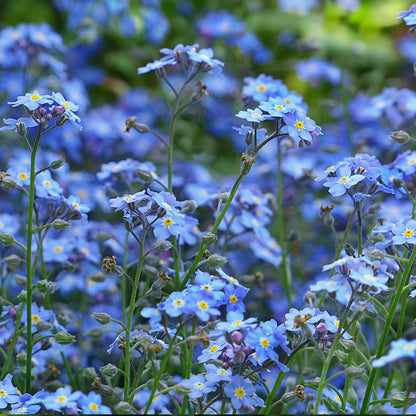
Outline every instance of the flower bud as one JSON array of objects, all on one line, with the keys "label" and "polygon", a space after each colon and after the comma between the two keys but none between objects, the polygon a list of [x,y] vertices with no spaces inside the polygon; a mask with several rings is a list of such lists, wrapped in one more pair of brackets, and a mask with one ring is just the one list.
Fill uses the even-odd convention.
[{"label": "flower bud", "polygon": [[64,114],[62,115],[61,116],[57,118],[56,122],[56,126],[59,127],[63,126],[69,119],[69,117]]},{"label": "flower bud", "polygon": [[245,143],[246,141],[247,146],[249,146],[253,143],[254,137],[254,132],[252,131],[247,131],[245,138]]},{"label": "flower bud", "polygon": [[27,299],[27,291],[25,290],[21,290],[21,291],[18,295],[17,297],[20,302],[25,303]]},{"label": "flower bud", "polygon": [[221,191],[220,193],[219,191],[218,197],[220,202],[225,203],[228,199],[230,195],[230,193],[225,191]]},{"label": "flower bud", "polygon": [[0,243],[6,246],[10,246],[14,244],[14,238],[12,234],[8,233],[0,233]]},{"label": "flower bud", "polygon": [[187,340],[185,340],[188,345],[197,345],[201,342],[200,337],[195,335],[196,336],[190,336],[185,339]]},{"label": "flower bud", "polygon": [[19,352],[21,353],[17,354],[17,359],[18,363],[22,366],[25,366],[27,361],[27,353],[25,352]]},{"label": "flower bud", "polygon": [[243,153],[240,159],[241,161],[240,169],[240,173],[243,175],[247,175],[248,174],[250,170],[252,165],[256,162],[257,155],[253,152],[248,152],[250,153]]},{"label": "flower bud", "polygon": [[100,368],[101,373],[106,376],[112,377],[118,372],[118,368],[114,365],[110,363],[108,363],[108,364]]},{"label": "flower bud", "polygon": [[327,326],[324,322],[319,323],[316,327],[316,331],[317,329],[318,333],[323,334],[327,334],[328,331]]},{"label": "flower bud", "polygon": [[137,131],[142,134],[147,133],[151,130],[150,129],[147,125],[139,123],[135,123],[132,127]]},{"label": "flower bud", "polygon": [[25,137],[26,135],[26,127],[24,123],[25,122],[17,122],[16,125],[17,132],[21,137]]},{"label": "flower bud", "polygon": [[118,403],[113,407],[114,409],[114,413],[117,414],[134,414],[134,412],[132,412],[132,407],[128,402],[122,401]]},{"label": "flower bud", "polygon": [[59,159],[54,161],[50,164],[49,168],[54,169],[54,170],[58,169],[63,166],[65,162],[64,159]]},{"label": "flower bud", "polygon": [[91,316],[99,323],[102,325],[108,324],[110,322],[111,318],[111,316],[107,313],[93,313]]},{"label": "flower bud", "polygon": [[363,368],[358,367],[354,366],[350,366],[346,368],[345,373],[346,375],[352,379],[357,378],[361,378],[365,373],[365,369]]},{"label": "flower bud", "polygon": [[380,261],[384,259],[384,254],[381,250],[377,249],[370,249],[372,250],[367,250],[366,254],[371,260]]},{"label": "flower bud", "polygon": [[52,330],[53,326],[51,323],[40,320],[36,325],[36,329],[40,332]]},{"label": "flower bud", "polygon": [[357,348],[355,342],[350,339],[341,339],[339,342],[342,348],[347,352],[352,352],[356,350]]},{"label": "flower bud", "polygon": [[242,342],[243,338],[243,336],[240,331],[233,331],[231,335],[231,339],[233,343],[240,344]]},{"label": "flower bud", "polygon": [[319,386],[321,381],[320,377],[315,377],[315,378],[311,380],[305,381],[305,385],[315,390],[317,390]]},{"label": "flower bud", "polygon": [[88,379],[95,379],[93,378],[97,377],[97,373],[94,367],[85,367],[87,368],[83,368],[81,372],[82,376]]},{"label": "flower bud", "polygon": [[15,180],[10,177],[5,176],[5,177],[2,178],[1,183],[9,189],[13,189],[15,188],[17,184]]},{"label": "flower bud", "polygon": [[135,172],[136,176],[142,181],[147,184],[150,184],[153,180],[153,175],[151,171],[141,170],[142,169],[137,169]]},{"label": "flower bud", "polygon": [[100,271],[98,271],[94,273],[88,275],[88,280],[90,280],[93,282],[103,282],[107,279],[106,275],[102,272]]},{"label": "flower bud", "polygon": [[19,274],[15,274],[17,275],[14,275],[14,279],[17,283],[18,285],[22,286],[26,286],[27,280],[26,276],[23,276]]},{"label": "flower bud", "polygon": [[45,279],[44,280],[40,280],[37,284],[36,287],[39,292],[43,294],[50,294],[54,293],[57,289],[58,287],[58,283],[56,282],[49,281]]},{"label": "flower bud", "polygon": [[166,240],[159,240],[154,243],[153,248],[158,251],[162,253],[163,252],[165,252],[171,249],[172,248],[172,244],[170,241]]},{"label": "flower bud", "polygon": [[65,331],[66,330],[58,332],[55,336],[55,338],[58,343],[62,345],[68,345],[73,343],[76,341],[75,336],[74,336]]},{"label": "flower bud", "polygon": [[405,404],[408,408],[416,403],[416,396],[412,393],[409,394],[405,392],[397,392],[392,395],[390,401],[391,406],[395,408],[402,408]]},{"label": "flower bud", "polygon": [[348,256],[354,256],[355,254],[355,250],[353,246],[349,243],[346,243],[344,247],[345,251]]},{"label": "flower bud", "polygon": [[218,240],[218,237],[214,234],[211,232],[207,232],[203,235],[202,239],[202,243],[203,245],[208,247],[209,246],[214,242]]},{"label": "flower bud", "polygon": [[212,267],[216,268],[224,266],[227,262],[228,261],[225,257],[221,256],[218,254],[213,254],[208,257],[208,264]]},{"label": "flower bud", "polygon": [[287,392],[283,394],[280,400],[281,400],[283,404],[287,404],[292,402],[293,401],[297,398],[297,396],[295,392]]},{"label": "flower bud", "polygon": [[409,134],[406,132],[402,130],[400,130],[392,133],[390,136],[393,140],[400,144],[404,144],[408,142],[410,138]]},{"label": "flower bud", "polygon": [[384,238],[383,234],[379,233],[377,234],[376,234],[372,237],[372,241],[376,242],[375,243],[384,241],[385,240],[385,236]]},{"label": "flower bud", "polygon": [[185,395],[190,393],[191,391],[191,389],[181,384],[178,384],[174,386],[174,391],[180,395]]},{"label": "flower bud", "polygon": [[59,219],[59,218],[52,221],[51,226],[56,230],[60,231],[70,227],[71,225],[71,223],[62,219]]}]

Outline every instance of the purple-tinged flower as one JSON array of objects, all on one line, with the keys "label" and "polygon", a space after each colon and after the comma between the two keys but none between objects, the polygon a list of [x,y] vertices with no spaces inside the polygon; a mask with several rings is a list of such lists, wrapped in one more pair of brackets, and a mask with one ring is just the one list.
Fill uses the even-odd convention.
[{"label": "purple-tinged flower", "polygon": [[253,401],[252,397],[255,393],[255,389],[252,383],[247,379],[239,375],[235,375],[232,379],[224,388],[224,392],[231,400],[232,406],[237,410],[244,406],[248,407],[252,405]]},{"label": "purple-tinged flower", "polygon": [[416,349],[416,340],[408,341],[404,339],[400,339],[396,341],[392,341],[390,350],[387,355],[381,357],[377,359],[372,362],[373,367],[380,367],[386,364],[401,358],[408,357],[415,359]]},{"label": "purple-tinged flower", "polygon": [[14,107],[21,105],[26,105],[27,109],[31,111],[35,110],[41,106],[39,105],[46,104],[52,104],[53,102],[51,95],[40,95],[38,91],[34,90],[33,92],[27,93],[23,96],[18,96],[16,101],[7,103],[10,104]]}]

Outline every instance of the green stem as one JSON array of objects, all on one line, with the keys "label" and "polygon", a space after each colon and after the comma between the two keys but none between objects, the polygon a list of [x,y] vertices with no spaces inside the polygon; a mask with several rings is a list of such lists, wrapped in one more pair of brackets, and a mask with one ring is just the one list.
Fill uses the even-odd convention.
[{"label": "green stem", "polygon": [[279,242],[282,252],[282,261],[283,283],[284,290],[285,290],[289,308],[291,308],[292,304],[291,297],[291,273],[287,257],[287,252],[285,238],[284,222],[283,211],[283,176],[281,168],[282,158],[282,154],[281,143],[278,139],[278,150],[277,179],[278,184],[277,206],[278,238]]},{"label": "green stem", "polygon": [[143,414],[148,414],[148,411],[153,401],[154,396],[159,384],[160,379],[165,370],[171,354],[175,346],[175,342],[181,328],[180,326],[177,330],[170,343],[169,346],[159,370],[158,374],[154,380],[152,390],[145,409]]},{"label": "green stem", "polygon": [[1,374],[1,379],[3,379],[7,374],[9,370],[10,366],[12,362],[12,357],[14,352],[14,348],[16,344],[19,335],[21,331],[20,328],[20,324],[24,309],[23,306],[18,310],[16,318],[15,327],[15,328],[13,336],[9,346],[7,357],[4,364]]},{"label": "green stem", "polygon": [[[415,245],[411,254],[410,258],[402,275],[399,279],[399,283],[397,290],[389,308],[389,314],[386,320],[386,323],[383,327],[382,333],[380,339],[378,343],[378,347],[376,355],[376,359],[380,358],[383,353],[384,347],[386,343],[389,331],[389,328],[392,322],[396,309],[401,297],[403,289],[410,275],[412,268],[414,262],[416,257],[416,245]],[[366,414],[368,409],[371,393],[372,387],[378,372],[378,368],[373,368],[371,371],[368,382],[361,409],[360,414]]]},{"label": "green stem", "polygon": [[[344,392],[342,400],[342,408],[343,412],[345,412],[347,403],[348,392],[352,384],[352,378],[347,375],[344,387]],[[357,339],[356,329],[357,321],[352,322],[351,330],[351,334],[353,337],[354,342],[356,343]],[[354,351],[348,352],[348,356],[347,367],[351,367],[353,363],[353,359]]]},{"label": "green stem", "polygon": [[132,328],[132,322],[135,310],[136,299],[143,265],[144,261],[144,245],[146,237],[147,229],[143,229],[142,236],[140,241],[139,252],[139,261],[137,266],[136,271],[134,282],[130,299],[128,314],[128,318],[126,326],[126,334],[125,357],[125,365],[124,388],[124,400],[129,402],[131,404],[133,397],[129,398],[130,382],[130,377],[131,365],[130,361],[131,357],[131,352],[130,339]]},{"label": "green stem", "polygon": [[30,183],[29,192],[28,223],[27,236],[26,266],[27,274],[27,287],[26,285],[27,297],[26,303],[27,305],[26,317],[27,335],[27,345],[26,350],[27,354],[26,371],[26,392],[30,394],[31,392],[31,367],[33,343],[32,340],[32,296],[33,290],[32,283],[33,271],[35,267],[35,263],[32,270],[32,254],[33,218],[35,191],[35,171],[36,153],[41,136],[42,127],[39,125],[36,138],[31,153]]},{"label": "green stem", "polygon": [[[243,179],[244,175],[240,174],[233,186],[228,198],[222,210],[215,223],[211,232],[215,234],[227,211]],[[201,245],[198,253],[192,264],[188,270],[178,289],[183,290],[196,268],[200,261],[204,253],[208,246],[201,243]]]}]

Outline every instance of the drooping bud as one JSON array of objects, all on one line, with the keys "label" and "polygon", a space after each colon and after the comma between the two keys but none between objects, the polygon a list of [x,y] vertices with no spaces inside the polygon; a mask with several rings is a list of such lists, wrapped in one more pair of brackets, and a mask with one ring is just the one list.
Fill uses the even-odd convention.
[{"label": "drooping bud", "polygon": [[60,159],[53,161],[50,165],[49,167],[54,170],[58,169],[63,166],[64,162],[65,163],[64,159]]},{"label": "drooping bud", "polygon": [[112,377],[118,372],[118,368],[114,365],[110,363],[108,363],[108,364],[100,368],[101,373],[106,376]]},{"label": "drooping bud", "polygon": [[96,321],[102,325],[108,324],[110,322],[111,318],[111,316],[107,313],[104,312],[100,313],[94,313],[91,315]]},{"label": "drooping bud", "polygon": [[66,345],[74,343],[76,340],[75,336],[74,336],[70,334],[66,331],[59,331],[55,336],[56,341],[60,344],[62,345]]},{"label": "drooping bud", "polygon": [[400,130],[392,133],[391,133],[390,137],[395,141],[400,144],[404,144],[408,142],[411,137],[410,137],[408,133],[402,130]]},{"label": "drooping bud", "polygon": [[208,257],[208,264],[212,267],[216,268],[224,266],[228,261],[225,257],[219,255],[214,253]]}]

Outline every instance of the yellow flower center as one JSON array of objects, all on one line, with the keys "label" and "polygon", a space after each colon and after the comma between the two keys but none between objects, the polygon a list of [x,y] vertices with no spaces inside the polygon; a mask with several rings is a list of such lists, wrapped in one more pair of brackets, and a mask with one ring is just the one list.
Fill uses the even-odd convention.
[{"label": "yellow flower center", "polygon": [[164,219],[163,224],[168,227],[172,225],[173,224],[173,220],[170,218],[168,217]]},{"label": "yellow flower center", "polygon": [[57,399],[58,402],[62,403],[67,401],[67,398],[63,396],[59,396]]},{"label": "yellow flower center", "polygon": [[284,106],[280,105],[275,105],[275,109],[281,111],[282,111],[286,108]]},{"label": "yellow flower center", "polygon": [[201,287],[207,291],[211,291],[211,286],[208,284],[206,284]]},{"label": "yellow flower center", "polygon": [[42,97],[39,96],[41,95],[36,94],[32,95],[31,99],[34,100],[38,100]]},{"label": "yellow flower center", "polygon": [[61,246],[57,246],[54,248],[54,252],[59,253],[63,251],[63,247]]},{"label": "yellow flower center", "polygon": [[88,255],[90,254],[90,250],[87,248],[82,248],[81,251],[83,254]]},{"label": "yellow flower center", "polygon": [[414,231],[410,229],[406,229],[404,233],[405,238],[406,237],[410,237],[414,235]]},{"label": "yellow flower center", "polygon": [[124,197],[124,200],[128,202],[132,200],[134,198],[133,195],[128,195]]},{"label": "yellow flower center", "polygon": [[208,304],[204,301],[200,301],[199,303],[198,301],[198,306],[201,310],[205,310],[208,309]]},{"label": "yellow flower center", "polygon": [[211,347],[210,352],[212,353],[216,352],[219,348],[217,345],[215,345]]},{"label": "yellow flower center", "polygon": [[233,326],[237,326],[242,324],[242,321],[241,320],[237,320],[232,323]]},{"label": "yellow flower center", "polygon": [[6,397],[7,394],[6,394],[5,390],[2,390],[1,388],[0,393],[0,397]]},{"label": "yellow flower center", "polygon": [[18,178],[24,180],[28,178],[28,175],[25,173],[23,172],[18,174]]},{"label": "yellow flower center", "polygon": [[259,92],[263,92],[266,91],[267,87],[266,86],[262,84],[263,85],[259,85],[257,88]]},{"label": "yellow flower center", "polygon": [[32,320],[34,323],[38,323],[40,321],[40,317],[38,315],[34,314],[33,316],[32,314]]},{"label": "yellow flower center", "polygon": [[348,182],[349,178],[347,177],[343,177],[339,179],[339,182],[344,184],[344,183]]},{"label": "yellow flower center", "polygon": [[67,102],[63,102],[62,104],[68,111],[69,109],[69,104],[68,106]]},{"label": "yellow flower center", "polygon": [[268,340],[266,338],[262,338],[260,341],[261,345],[266,348],[268,348],[269,344]]},{"label": "yellow flower center", "polygon": [[287,99],[284,99],[284,102],[287,104],[291,103],[291,100],[289,98],[285,98]]},{"label": "yellow flower center", "polygon": [[179,308],[183,306],[184,305],[184,301],[181,299],[176,299],[173,303],[175,307],[178,307]]},{"label": "yellow flower center", "polygon": [[411,351],[415,349],[416,348],[415,345],[410,344],[412,345],[407,345],[405,348],[405,350]]},{"label": "yellow flower center", "polygon": [[236,397],[241,398],[245,397],[246,394],[244,388],[240,387],[236,389],[235,392]]},{"label": "yellow flower center", "polygon": [[51,186],[51,185],[50,181],[46,180],[43,181],[43,186],[47,187],[45,188],[50,188]]},{"label": "yellow flower center", "polygon": [[89,406],[92,411],[97,412],[98,412],[98,408],[97,404],[93,403],[90,403]]},{"label": "yellow flower center", "polygon": [[236,296],[234,294],[229,297],[231,303],[234,305],[236,304],[238,300]]},{"label": "yellow flower center", "polygon": [[204,387],[204,383],[203,383],[199,381],[195,383],[194,382],[194,387],[197,389],[202,389]]},{"label": "yellow flower center", "polygon": [[416,159],[414,158],[411,159],[407,162],[410,164],[415,164],[416,163]]},{"label": "yellow flower center", "polygon": [[301,121],[296,121],[295,125],[298,130],[302,130],[304,127],[304,123]]},{"label": "yellow flower center", "polygon": [[328,171],[334,168],[336,166],[332,165],[325,170]]}]

